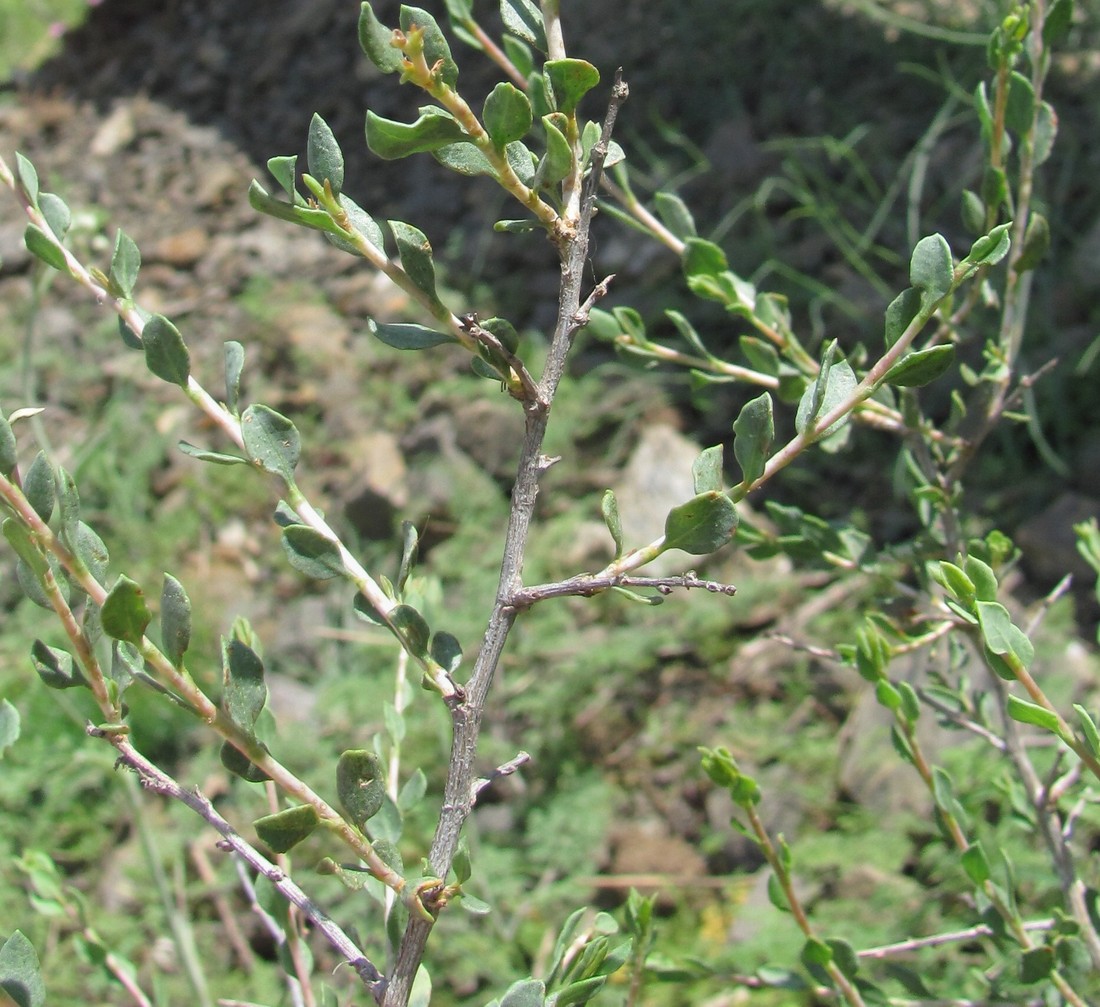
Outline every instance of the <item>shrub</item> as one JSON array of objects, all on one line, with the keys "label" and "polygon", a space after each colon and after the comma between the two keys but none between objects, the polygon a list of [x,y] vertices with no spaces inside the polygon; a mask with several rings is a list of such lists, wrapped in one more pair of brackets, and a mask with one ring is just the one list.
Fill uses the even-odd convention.
[{"label": "shrub", "polygon": [[[638,1003],[645,982],[738,984],[776,1002],[1089,1002],[1100,963],[1089,778],[1100,775],[1100,733],[1081,696],[1056,703],[1032,638],[1040,620],[1020,616],[1004,585],[1019,555],[1011,540],[963,506],[971,464],[1000,423],[1013,420],[1036,378],[1021,365],[1033,276],[1049,247],[1049,223],[1034,207],[1038,170],[1053,150],[1058,119],[1043,95],[1053,47],[1071,30],[1072,2],[1035,0],[1007,11],[988,37],[989,78],[973,96],[984,164],[960,202],[972,242],[960,256],[941,233],[919,239],[908,260],[908,284],[886,307],[882,347],[802,336],[785,297],[740,277],[674,192],[656,192],[652,211],[635,195],[614,127],[628,87],[616,74],[603,121],[586,121],[578,110],[601,79],[593,64],[567,55],[556,1],[503,0],[503,45],[493,44],[465,0],[448,0],[449,33],[489,55],[504,75],[478,109],[465,98],[447,35],[428,11],[403,6],[395,29],[362,4],[358,39],[371,62],[427,96],[412,124],[366,113],[366,143],[382,159],[428,154],[458,174],[488,176],[521,206],[497,231],[543,233],[559,255],[561,279],[556,322],[544,338],[448,305],[425,232],[401,220],[378,221],[352,199],[339,140],[319,115],[309,125],[305,173],[292,156],[267,162],[276,185],[252,181],[248,197],[255,210],[314,231],[392,281],[415,304],[420,321],[373,320],[370,332],[385,345],[410,352],[455,347],[524,420],[493,599],[471,661],[433,597],[441,586],[416,570],[420,532],[406,521],[393,577],[367,562],[303,486],[299,427],[287,415],[242,393],[246,347],[225,343],[223,399],[206,390],[180,328],[139,305],[140,250],[119,230],[107,268],[89,266],[65,243],[73,213],[20,154],[0,172],[27,212],[26,248],[117,312],[121,341],[201,413],[214,445],[179,444],[196,463],[227,467],[231,491],[256,473],[279,489],[275,520],[287,562],[307,578],[351,583],[355,616],[390,633],[401,653],[383,730],[367,747],[346,747],[321,779],[293,769],[271,717],[261,644],[243,619],[220,646],[220,676],[208,675],[186,584],[165,574],[157,600],[110,561],[108,546],[86,518],[75,478],[41,450],[32,460],[19,433],[37,409],[17,407],[0,425],[0,496],[20,590],[58,619],[65,646],[33,642],[32,664],[45,687],[89,694],[96,710],[86,734],[109,744],[144,788],[177,801],[203,820],[241,864],[241,887],[271,933],[293,1002],[316,1003],[307,931],[317,934],[381,1004],[428,1003],[433,982],[424,963],[430,935],[457,902],[477,915],[489,909],[469,885],[478,859],[462,841],[463,827],[483,792],[530,759],[518,752],[482,778],[482,722],[513,626],[530,611],[602,594],[651,606],[693,589],[729,598],[734,586],[696,573],[643,572],[667,552],[705,559],[721,549],[825,572],[862,606],[820,656],[857,672],[886,714],[891,743],[934,809],[921,862],[907,866],[936,898],[939,927],[913,938],[907,921],[872,921],[883,939],[856,951],[869,925],[802,891],[797,867],[815,840],[773,832],[753,752],[735,737],[702,738],[702,771],[735,813],[733,823],[768,870],[767,893],[799,943],[797,959],[743,967],[736,953],[673,956],[657,925],[656,898],[630,894],[619,919],[581,909],[569,916],[530,976],[514,980],[493,1004],[581,1004],[599,996]],[[601,340],[627,355],[687,368],[699,384],[734,384],[756,393],[738,406],[729,468],[720,443],[701,452],[692,469],[694,494],[668,511],[661,536],[629,542],[611,489],[598,502],[612,555],[600,570],[531,582],[523,578],[540,484],[557,459],[547,454],[547,429],[576,339]],[[599,204],[616,211],[679,256],[687,289],[744,331],[729,354],[712,349],[719,338],[679,310],[665,313],[675,338],[655,337],[653,323],[632,307],[597,308],[614,279],[587,280],[592,218]],[[894,486],[912,505],[911,534],[880,543],[856,519],[825,518],[771,496],[754,512],[746,501],[810,455],[819,480],[859,476],[851,457],[868,442],[860,427],[899,444]],[[217,742],[221,767],[248,785],[265,784],[270,811],[239,829],[201,791],[178,781],[135,743],[157,704],[178,709]],[[39,850],[20,857],[39,912],[66,921],[84,955],[145,1004],[133,967],[102,933],[110,924]],[[552,874],[578,866],[573,842],[602,831],[606,788],[578,771],[533,819],[526,858]],[[407,667],[451,721],[447,768],[410,762]],[[19,1005],[44,1003],[42,972],[30,940],[15,930],[0,950],[0,984]],[[167,919],[198,1002],[211,1000],[182,915]],[[980,739],[986,753],[930,747],[924,725],[932,720]],[[320,880],[291,865],[292,848],[354,895],[321,909]],[[484,891],[507,893],[517,865],[487,854]],[[787,745],[799,771],[812,772],[818,736],[808,727]],[[21,717],[7,700],[0,709],[0,743],[19,754]],[[429,846],[412,829],[433,785],[439,802]],[[1100,573],[1100,534],[1094,524],[1078,528],[1083,557]],[[458,930],[443,938],[492,958]],[[924,655],[924,675],[905,672],[912,655]],[[607,673],[600,683],[624,691],[627,683]],[[553,711],[529,710],[535,730]]]}]

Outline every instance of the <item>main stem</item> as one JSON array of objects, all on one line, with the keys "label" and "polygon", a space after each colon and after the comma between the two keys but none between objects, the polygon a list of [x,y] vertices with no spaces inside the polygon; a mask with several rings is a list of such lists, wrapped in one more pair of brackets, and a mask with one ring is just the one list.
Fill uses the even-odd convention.
[{"label": "main stem", "polygon": [[[617,75],[610,106],[599,143],[594,148],[579,218],[571,235],[559,241],[561,272],[557,318],[537,395],[524,401],[525,431],[511,502],[497,593],[481,647],[463,697],[451,699],[452,747],[442,806],[428,860],[431,871],[440,879],[447,878],[464,824],[474,806],[476,773],[475,760],[484,706],[504,648],[518,612],[516,598],[522,588],[523,560],[542,473],[553,463],[542,452],[550,411],[575,333],[585,320],[581,295],[589,245],[589,233],[595,205],[594,195],[619,106],[626,97],[627,89]],[[405,1007],[434,922],[411,917],[390,972],[382,1007]]]}]

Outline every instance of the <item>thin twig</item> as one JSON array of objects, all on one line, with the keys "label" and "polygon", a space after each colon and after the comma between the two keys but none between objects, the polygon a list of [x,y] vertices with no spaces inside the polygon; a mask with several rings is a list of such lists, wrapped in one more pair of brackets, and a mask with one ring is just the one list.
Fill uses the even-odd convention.
[{"label": "thin twig", "polygon": [[332,920],[281,870],[269,861],[237,833],[233,828],[214,808],[208,799],[196,790],[187,790],[139,753],[124,735],[89,725],[85,730],[90,736],[103,738],[111,742],[119,753],[119,762],[136,773],[144,788],[180,802],[200,816],[222,836],[219,847],[233,852],[266,878],[293,905],[297,907],[338,953],[346,959],[377,999],[381,999],[384,983],[382,974],[341,928]]},{"label": "thin twig", "polygon": [[608,574],[581,574],[563,581],[521,588],[511,596],[510,603],[518,609],[526,609],[539,602],[554,598],[569,596],[592,596],[614,588],[638,588],[655,590],[661,595],[667,595],[678,589],[687,590],[695,589],[731,597],[738,591],[735,586],[716,581],[701,579],[692,570],[683,574],[665,577],[649,577]]}]

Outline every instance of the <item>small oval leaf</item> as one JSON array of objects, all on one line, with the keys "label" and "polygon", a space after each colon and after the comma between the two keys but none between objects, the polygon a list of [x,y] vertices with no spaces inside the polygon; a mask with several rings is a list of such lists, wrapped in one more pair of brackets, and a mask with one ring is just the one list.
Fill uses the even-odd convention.
[{"label": "small oval leaf", "polygon": [[152,616],[145,603],[142,590],[136,583],[123,575],[119,577],[104,601],[100,616],[104,631],[112,638],[139,646]]},{"label": "small oval leaf", "polygon": [[349,750],[341,754],[337,766],[337,793],[342,806],[350,821],[362,830],[368,820],[378,813],[382,806],[385,794],[381,761],[375,753],[367,750]]},{"label": "small oval leaf", "polygon": [[343,575],[345,570],[339,547],[333,539],[306,525],[293,524],[283,528],[282,543],[288,559],[293,567],[310,577],[321,580]]},{"label": "small oval leaf", "polygon": [[178,330],[168,319],[161,315],[154,314],[145,324],[142,334],[142,340],[148,369],[155,375],[165,381],[186,388],[190,374],[190,356],[186,346]]},{"label": "small oval leaf", "polygon": [[698,495],[691,500],[672,509],[666,517],[663,550],[678,549],[694,555],[704,555],[715,551],[729,541],[737,525],[737,515],[733,504],[725,494],[714,491]]},{"label": "small oval leaf", "polygon": [[889,370],[883,379],[886,384],[903,387],[918,387],[926,385],[943,375],[953,364],[955,357],[955,348],[953,344],[945,344],[911,352],[906,355]]},{"label": "small oval leaf", "polygon": [[264,405],[256,404],[247,408],[241,417],[241,427],[244,446],[250,460],[267,472],[280,476],[288,483],[293,483],[293,473],[300,456],[300,436],[295,426],[289,419]]},{"label": "small oval leaf", "polygon": [[253,824],[257,835],[264,844],[276,854],[285,853],[312,834],[320,824],[320,820],[314,808],[308,805],[303,805],[255,820]]}]

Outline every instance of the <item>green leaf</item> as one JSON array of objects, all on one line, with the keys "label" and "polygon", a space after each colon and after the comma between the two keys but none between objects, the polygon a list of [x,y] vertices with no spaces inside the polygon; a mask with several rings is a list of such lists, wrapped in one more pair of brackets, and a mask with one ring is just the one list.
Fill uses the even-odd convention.
[{"label": "green leaf", "polygon": [[972,882],[979,887],[992,877],[991,869],[980,842],[975,842],[963,852],[960,859],[965,872]]},{"label": "green leaf", "polygon": [[1016,272],[1021,273],[1035,268],[1047,254],[1050,244],[1050,231],[1049,224],[1045,216],[1037,212],[1033,212],[1029,219],[1025,234],[1022,251],[1014,266]]},{"label": "green leaf", "polygon": [[67,652],[47,646],[41,640],[36,640],[32,647],[31,654],[36,673],[47,687],[55,689],[65,689],[86,686],[87,682],[72,656]]},{"label": "green leaf", "polygon": [[279,183],[288,197],[293,202],[301,202],[301,197],[296,193],[297,163],[297,155],[276,156],[268,159],[267,166],[270,173]]},{"label": "green leaf", "polygon": [[615,558],[618,559],[624,552],[623,535],[623,530],[616,497],[612,489],[607,489],[601,499],[601,512],[606,526],[613,540],[615,547]]},{"label": "green leaf", "polygon": [[[816,427],[819,418],[829,413],[839,404],[850,399],[858,383],[855,373],[846,361],[833,362],[838,351],[835,339],[826,349],[819,373],[813,385],[807,388],[799,403],[795,422],[796,430],[801,434]],[[815,431],[815,439],[827,437],[837,432],[850,418],[850,412],[836,420],[826,431]]]},{"label": "green leaf", "polygon": [[1013,624],[1007,609],[999,603],[979,600],[976,604],[976,613],[984,642],[991,652],[996,655],[1010,654],[1016,657],[1025,668],[1029,667],[1034,656],[1034,648],[1027,636]]},{"label": "green leaf", "polygon": [[409,323],[378,323],[373,321],[369,323],[369,331],[382,342],[397,349],[408,350],[419,350],[455,341],[451,334],[439,332],[421,325]]},{"label": "green leaf", "polygon": [[320,824],[320,819],[312,806],[303,805],[255,820],[253,825],[259,839],[274,853],[283,854],[312,834]]},{"label": "green leaf", "polygon": [[398,794],[397,803],[398,810],[404,814],[408,812],[418,805],[425,795],[427,790],[427,779],[423,771],[417,767],[402,786]]},{"label": "green leaf", "polygon": [[722,493],[713,491],[697,495],[691,500],[672,509],[666,517],[663,550],[678,549],[694,555],[704,555],[715,551],[729,541],[737,525],[737,515],[734,506],[727,496]]},{"label": "green leaf", "polygon": [[224,344],[225,383],[226,393],[226,406],[235,416],[238,412],[239,388],[245,360],[245,352],[242,344],[231,340]]},{"label": "green leaf", "polygon": [[406,124],[383,118],[368,110],[366,120],[366,142],[371,151],[381,158],[388,160],[403,158],[419,152],[432,152],[448,145],[470,139],[453,117],[439,111],[422,114],[414,123]]},{"label": "green leaf", "polygon": [[1035,984],[1050,977],[1055,965],[1054,956],[1054,948],[1044,945],[1023,951],[1020,961],[1020,981],[1025,984]]},{"label": "green leaf", "polygon": [[979,235],[985,232],[985,205],[980,196],[974,191],[967,189],[962,192],[961,217],[964,225],[969,232]]},{"label": "green leaf", "polygon": [[80,504],[79,495],[73,476],[60,466],[56,473],[55,484],[60,516],[60,536],[67,546],[74,550],[78,541],[80,521]]},{"label": "green leaf", "polygon": [[[228,742],[224,742],[220,751],[220,759],[223,766],[229,771],[247,782],[256,783],[264,782],[270,779],[268,775],[251,762],[244,754]],[[261,746],[266,751],[266,746]]]},{"label": "green leaf", "polygon": [[271,196],[257,180],[253,179],[248,190],[249,203],[255,210],[273,217],[332,234],[339,235],[343,232],[326,210],[284,202]]},{"label": "green leaf", "polygon": [[1031,127],[1033,114],[1035,107],[1035,91],[1029,79],[1017,71],[1012,71],[1009,77],[1009,85],[1005,110],[1005,124],[1008,129],[1020,135],[1027,133]]},{"label": "green leaf", "polygon": [[1058,117],[1050,103],[1043,100],[1040,104],[1037,112],[1034,133],[1034,163],[1036,167],[1041,165],[1050,157],[1057,134],[1058,126]]},{"label": "green leaf", "polygon": [[5,478],[10,477],[18,462],[17,443],[10,423],[0,413],[0,472]]},{"label": "green leaf", "polygon": [[[122,342],[127,348],[135,350],[143,350],[143,344],[140,337],[123,317],[119,316],[117,320],[117,329]],[[150,314],[139,306],[129,299],[124,299],[124,305],[128,310],[133,312],[140,318],[142,325],[149,319]]]},{"label": "green leaf", "polygon": [[[370,215],[344,193],[338,195],[338,203],[346,215],[348,225],[368,242],[381,255],[385,255],[385,240],[381,229]],[[362,252],[350,239],[336,234],[325,234],[326,239],[335,246],[357,256],[362,256]]]},{"label": "green leaf", "polygon": [[998,590],[996,574],[988,564],[975,556],[971,555],[964,560],[964,571],[974,585],[974,592],[977,599],[981,601],[996,601]]},{"label": "green leaf", "polygon": [[341,804],[349,820],[361,830],[365,829],[366,822],[381,810],[385,794],[381,761],[376,754],[367,750],[349,750],[342,753],[338,761],[336,773],[337,792]]},{"label": "green leaf", "polygon": [[1,699],[0,704],[0,759],[2,759],[9,748],[13,746],[20,736],[21,723],[18,711],[7,699]]},{"label": "green leaf", "polygon": [[24,233],[24,242],[29,252],[49,266],[63,272],[67,272],[69,268],[63,252],[58,246],[44,231],[34,224],[28,224]]},{"label": "green leaf", "polygon": [[1011,243],[1009,233],[1012,223],[1006,222],[996,227],[988,234],[978,238],[973,244],[964,262],[974,266],[993,265],[1000,261],[1008,253]]},{"label": "green leaf", "polygon": [[[514,982],[504,994],[500,1001],[499,1007],[542,1007],[545,999],[545,986],[543,982],[533,979],[525,979]],[[510,0],[502,0],[502,6],[509,1]]]},{"label": "green leaf", "polygon": [[1060,736],[1060,720],[1057,714],[1043,707],[1010,694],[1007,698],[1007,712],[1012,719],[1018,722],[1025,723],[1040,727]]},{"label": "green leaf", "polygon": [[939,301],[949,293],[952,287],[954,276],[953,266],[950,248],[945,238],[938,233],[921,239],[914,249],[910,264],[910,284],[922,292],[921,301],[922,310]]},{"label": "green leaf", "polygon": [[573,166],[573,151],[562,129],[555,120],[561,115],[556,113],[542,117],[546,140],[546,151],[537,169],[537,176],[543,185],[552,185],[567,177]]},{"label": "green leaf", "polygon": [[462,656],[462,650],[458,639],[451,634],[443,631],[434,634],[431,641],[430,655],[433,660],[452,676],[461,664]]},{"label": "green leaf", "polygon": [[887,348],[892,347],[904,333],[910,324],[917,316],[921,308],[921,292],[914,287],[910,287],[897,296],[887,308],[885,318],[885,333],[884,340]]},{"label": "green leaf", "polygon": [[300,524],[291,524],[283,529],[282,542],[284,550],[292,566],[300,572],[314,579],[322,580],[344,575],[346,571],[338,545],[333,539],[311,527]]},{"label": "green leaf", "polygon": [[544,54],[548,51],[541,11],[532,0],[500,0],[500,13],[505,29]]},{"label": "green leaf", "polygon": [[756,481],[763,474],[774,437],[773,407],[770,394],[765,392],[745,405],[733,424],[735,457],[742,470],[743,482],[748,485]]},{"label": "green leaf", "polygon": [[147,368],[156,376],[167,382],[186,388],[190,374],[190,355],[180,333],[172,323],[162,315],[154,314],[145,324],[142,335]]},{"label": "green leaf", "polygon": [[310,124],[307,143],[307,162],[309,174],[321,182],[328,181],[333,194],[338,196],[342,188],[344,179],[344,159],[338,143],[330,127],[318,113],[313,114]]},{"label": "green leaf", "polygon": [[685,241],[697,236],[696,224],[689,209],[682,199],[676,194],[664,191],[659,191],[654,194],[654,205],[658,215],[667,228],[678,238]]},{"label": "green leaf", "polygon": [[801,957],[806,964],[821,967],[827,966],[833,959],[833,951],[828,944],[816,938],[809,938],[804,945]]},{"label": "green leaf", "polygon": [[500,82],[494,88],[485,101],[483,109],[483,123],[495,147],[502,151],[508,143],[519,140],[526,135],[532,124],[532,113],[530,101],[524,93],[510,83]]},{"label": "green leaf", "polygon": [[281,477],[290,485],[293,481],[293,473],[300,457],[300,436],[294,424],[286,417],[262,404],[255,404],[247,408],[241,417],[241,430],[245,449],[249,459],[265,471]]},{"label": "green leaf", "polygon": [[27,565],[35,578],[41,579],[49,568],[48,561],[29,531],[19,522],[12,517],[3,521],[3,533],[21,561]]},{"label": "green leaf", "polygon": [[39,196],[39,182],[36,170],[32,162],[21,153],[16,152],[15,157],[16,164],[15,171],[15,176],[28,202],[37,207]]},{"label": "green leaf", "polygon": [[71,212],[67,204],[58,195],[48,192],[40,193],[39,206],[49,228],[59,240],[63,240],[68,232],[71,224]]},{"label": "green leaf", "polygon": [[1073,708],[1077,714],[1085,741],[1091,753],[1095,757],[1100,758],[1100,736],[1095,723],[1084,707],[1074,703]]},{"label": "green leaf", "polygon": [[894,711],[900,708],[902,700],[899,692],[886,678],[881,678],[876,681],[875,688],[876,699],[879,704],[889,710]]},{"label": "green leaf", "polygon": [[43,522],[48,522],[52,517],[56,497],[54,472],[44,452],[39,451],[23,479],[23,493],[32,508]]},{"label": "green leaf", "polygon": [[375,66],[384,73],[401,72],[404,61],[403,54],[391,44],[393,37],[393,30],[382,25],[375,16],[369,2],[362,2],[358,25],[358,37],[362,50]]},{"label": "green leaf", "polygon": [[435,274],[431,246],[425,234],[415,227],[401,221],[391,220],[389,226],[396,240],[403,269],[416,286],[428,296],[435,305],[440,304],[435,287]]},{"label": "green leaf", "polygon": [[419,543],[419,537],[415,525],[410,521],[402,521],[402,547],[398,573],[396,581],[396,591],[402,592],[415,565],[417,559]]},{"label": "green leaf", "polygon": [[121,230],[118,230],[109,272],[109,278],[113,287],[117,290],[116,296],[131,298],[140,268],[141,260],[140,252],[135,242]]},{"label": "green leaf", "polygon": [[693,462],[692,471],[695,494],[715,492],[721,492],[723,488],[723,449],[721,444],[704,450]]},{"label": "green leaf", "polygon": [[152,616],[145,603],[142,590],[135,582],[122,575],[118,579],[104,600],[101,611],[101,622],[104,630],[111,638],[140,646],[143,636]]},{"label": "green leaf", "polygon": [[223,642],[223,682],[224,688],[223,705],[231,720],[244,731],[251,732],[267,700],[267,689],[264,677],[264,666],[259,656],[241,640],[234,638]]},{"label": "green leaf", "polygon": [[854,980],[859,970],[859,960],[853,948],[848,942],[838,939],[829,939],[827,942],[833,954],[833,960],[844,976],[850,980]]},{"label": "green leaf", "polygon": [[1060,43],[1068,32],[1072,21],[1074,6],[1073,0],[1054,0],[1053,4],[1048,8],[1043,24],[1042,33],[1043,42],[1048,47],[1055,46]]},{"label": "green leaf", "polygon": [[206,450],[181,440],[177,444],[178,449],[184,454],[202,461],[222,465],[249,464],[248,459],[239,456]]},{"label": "green leaf", "polygon": [[169,574],[165,574],[162,591],[160,612],[161,622],[162,650],[177,668],[182,665],[183,657],[189,646],[191,635],[191,603],[181,583]]},{"label": "green leaf", "polygon": [[408,34],[417,28],[423,32],[424,57],[429,67],[439,66],[440,79],[451,88],[455,87],[458,76],[458,68],[454,61],[446,39],[433,16],[422,8],[401,5],[399,18],[401,30]]},{"label": "green leaf", "polygon": [[716,276],[727,270],[728,262],[725,253],[718,245],[700,238],[691,238],[686,241],[682,259],[682,268],[687,280],[703,276]]},{"label": "green leaf", "polygon": [[390,613],[390,622],[397,632],[399,637],[412,655],[423,658],[428,656],[428,645],[430,634],[430,629],[423,617],[413,606],[403,604],[398,606]]},{"label": "green leaf", "polygon": [[0,947],[0,989],[10,997],[18,1007],[46,1007],[46,993],[38,957],[29,940],[17,928]]},{"label": "green leaf", "polygon": [[543,69],[552,89],[557,110],[569,116],[573,115],[577,105],[586,93],[599,83],[600,75],[596,67],[590,63],[579,59],[567,58],[545,62]]},{"label": "green leaf", "polygon": [[[470,141],[447,144],[433,151],[432,156],[441,164],[453,171],[467,177],[483,175],[495,178],[499,175],[497,170],[488,159],[486,155]],[[538,225],[533,222],[524,221],[533,229]]]},{"label": "green leaf", "polygon": [[910,352],[890,368],[883,380],[886,384],[903,387],[920,387],[928,384],[944,374],[953,364],[955,357],[955,346],[951,344],[944,344]]}]

